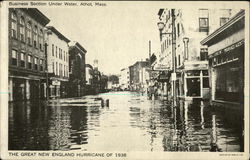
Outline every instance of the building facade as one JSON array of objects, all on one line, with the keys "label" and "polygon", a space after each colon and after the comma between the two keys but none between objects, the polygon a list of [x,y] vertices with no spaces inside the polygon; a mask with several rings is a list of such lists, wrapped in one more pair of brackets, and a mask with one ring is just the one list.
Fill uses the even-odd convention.
[{"label": "building facade", "polygon": [[86,94],[86,87],[85,89],[86,83],[86,79],[85,60],[85,54],[88,52],[77,42],[73,42],[69,44],[69,84],[67,89],[69,97],[77,97],[82,96]]},{"label": "building facade", "polygon": [[122,90],[128,90],[129,88],[130,76],[129,72],[129,68],[125,68],[121,69],[119,80],[119,83]]},{"label": "building facade", "polygon": [[9,101],[24,100],[31,100],[36,99],[45,98],[46,92],[45,64],[46,58],[45,59],[44,34],[44,27],[48,24],[50,20],[41,12],[37,9],[31,8],[10,8],[9,11]]},{"label": "building facade", "polygon": [[55,28],[55,27],[51,26],[47,26],[46,34],[47,52],[47,61],[48,75],[49,82],[48,86],[49,88],[48,92],[49,92],[48,96],[52,98],[67,97],[66,88],[69,78],[69,52],[68,54],[69,48],[68,43],[71,41],[68,39]]},{"label": "building facade", "polygon": [[85,66],[86,72],[86,93],[88,94],[92,94],[96,93],[94,91],[93,78],[94,80],[94,72],[93,68],[90,64],[86,64]]},{"label": "building facade", "polygon": [[[147,72],[147,69],[149,69],[149,62],[148,60],[146,61],[138,61],[133,65],[129,67],[130,81],[130,90],[135,91],[145,91],[146,81],[146,79],[149,79],[149,76],[146,72]],[[146,78],[147,76],[148,78]]]},{"label": "building facade", "polygon": [[231,107],[232,104],[243,107],[244,105],[244,63],[245,49],[244,51],[245,37],[245,12],[243,9],[239,12],[227,22],[204,39],[200,43],[208,46],[208,54],[209,64],[210,68],[211,80],[210,84],[212,89],[212,94],[211,99],[213,103],[220,104],[224,104],[222,105],[229,103]]},{"label": "building facade", "polygon": [[[209,75],[208,68],[208,55],[207,46],[201,45],[200,41],[204,38],[210,33],[228,21],[232,16],[235,11],[230,9],[164,9],[160,9],[158,13],[161,27],[160,30],[161,50],[160,63],[163,63],[172,72],[175,66],[176,72],[175,77],[171,77],[168,79],[176,79],[176,93],[173,93],[173,86],[170,94],[176,94],[178,97],[186,99],[200,98],[207,99],[210,97]],[[175,53],[173,57],[173,48],[175,48]],[[174,22],[174,27],[171,26]]]}]

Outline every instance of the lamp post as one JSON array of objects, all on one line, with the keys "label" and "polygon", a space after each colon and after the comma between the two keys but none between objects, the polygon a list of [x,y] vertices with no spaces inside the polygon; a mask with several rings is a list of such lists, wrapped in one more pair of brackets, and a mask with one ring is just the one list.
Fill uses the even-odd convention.
[{"label": "lamp post", "polygon": [[157,24],[160,32],[160,41],[162,41],[162,35],[166,34],[170,34],[172,38],[172,65],[173,71],[171,75],[172,79],[173,95],[173,106],[176,107],[176,66],[175,62],[176,52],[176,41],[175,24],[175,9],[171,9],[172,26],[172,32],[168,33],[167,32],[165,33],[162,32],[165,26],[166,25],[162,22],[158,22]]}]

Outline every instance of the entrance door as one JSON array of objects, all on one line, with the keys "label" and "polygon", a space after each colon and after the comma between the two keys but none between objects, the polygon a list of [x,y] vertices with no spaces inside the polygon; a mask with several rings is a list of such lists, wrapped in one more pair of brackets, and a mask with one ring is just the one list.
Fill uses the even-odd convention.
[{"label": "entrance door", "polygon": [[201,96],[200,93],[201,95],[200,90],[200,78],[187,78],[187,96],[190,97],[194,97]]}]

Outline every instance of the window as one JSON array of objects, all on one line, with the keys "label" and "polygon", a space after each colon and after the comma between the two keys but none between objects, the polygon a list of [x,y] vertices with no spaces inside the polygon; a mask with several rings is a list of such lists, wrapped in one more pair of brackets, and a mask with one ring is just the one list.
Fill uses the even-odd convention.
[{"label": "window", "polygon": [[54,56],[54,44],[52,44],[52,56]]},{"label": "window", "polygon": [[229,19],[230,18],[221,17],[220,20],[220,26],[224,25]]},{"label": "window", "polygon": [[38,45],[37,47],[38,43],[37,45],[38,39],[38,34],[37,36],[38,32],[38,29],[36,25],[34,28],[34,47],[36,47],[37,49]]},{"label": "window", "polygon": [[180,55],[178,55],[178,64],[180,67]]},{"label": "window", "polygon": [[58,75],[58,63],[56,61],[56,70],[55,75]]},{"label": "window", "polygon": [[40,71],[43,71],[43,61],[44,60],[40,59]]},{"label": "window", "polygon": [[12,50],[12,65],[18,66],[17,65],[17,51],[16,50]]},{"label": "window", "polygon": [[179,38],[180,34],[180,26],[178,22],[177,27],[177,35]]},{"label": "window", "polygon": [[25,67],[25,54],[24,53],[20,53],[21,60],[20,63],[21,67]]},{"label": "window", "polygon": [[208,14],[208,10],[206,9],[200,9],[199,12],[199,31],[202,32],[208,32],[209,30],[209,25]]},{"label": "window", "polygon": [[55,69],[54,65],[55,65],[53,61],[52,64],[52,72],[55,73]]},{"label": "window", "polygon": [[57,56],[57,45],[56,47],[56,58]]},{"label": "window", "polygon": [[28,68],[31,69],[32,69],[32,59],[31,55],[28,55]]},{"label": "window", "polygon": [[21,17],[20,20],[20,40],[23,42],[25,42],[25,36],[24,38],[25,32],[25,22],[23,17]]},{"label": "window", "polygon": [[27,41],[30,46],[31,44],[31,24],[29,21],[27,24]]},{"label": "window", "polygon": [[200,53],[200,60],[203,61],[208,60],[208,52],[207,48],[201,48]]},{"label": "window", "polygon": [[221,17],[220,18],[220,26],[224,25],[229,19],[231,15],[231,9],[221,9],[220,12]]},{"label": "window", "polygon": [[42,29],[40,29],[39,36],[39,47],[42,52],[43,50],[43,33]]},{"label": "window", "polygon": [[34,69],[37,70],[38,70],[38,58],[35,57],[34,60]]},{"label": "window", "polygon": [[11,15],[11,35],[13,38],[17,38],[17,17],[15,12],[12,12]]},{"label": "window", "polygon": [[203,88],[209,88],[209,77],[203,77]]}]

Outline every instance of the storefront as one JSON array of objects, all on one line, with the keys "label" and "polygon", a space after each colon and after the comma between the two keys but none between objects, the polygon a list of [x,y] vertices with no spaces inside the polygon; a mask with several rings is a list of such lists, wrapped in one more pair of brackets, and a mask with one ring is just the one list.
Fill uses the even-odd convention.
[{"label": "storefront", "polygon": [[[188,61],[184,62],[184,67],[182,76],[184,80],[183,91],[183,92],[185,99],[191,99],[195,98],[208,99],[209,97],[210,92],[209,81],[208,62],[206,61]],[[180,88],[181,91],[182,89],[182,87],[178,87]],[[181,86],[180,83],[179,86]]]},{"label": "storefront", "polygon": [[243,90],[244,68],[244,40],[242,40],[238,42],[218,51],[214,54],[209,57],[212,68],[211,72],[213,72],[214,86],[215,86],[214,93],[214,100],[219,100],[231,102],[239,102],[243,101]]},{"label": "storefront", "polygon": [[226,23],[200,42],[202,44],[208,46],[208,53],[209,63],[211,78],[211,83],[210,83],[212,90],[211,102],[216,105],[220,105],[234,107],[244,106],[244,72],[244,58],[245,54],[244,50],[245,36],[245,12],[246,11],[242,10],[239,12]]}]

